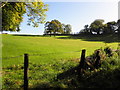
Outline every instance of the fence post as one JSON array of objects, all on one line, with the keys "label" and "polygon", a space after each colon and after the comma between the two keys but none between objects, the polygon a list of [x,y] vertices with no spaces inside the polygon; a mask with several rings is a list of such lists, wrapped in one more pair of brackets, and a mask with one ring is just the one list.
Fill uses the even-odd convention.
[{"label": "fence post", "polygon": [[84,48],[82,51],[80,62],[79,66],[80,70],[80,74],[81,73],[83,68],[84,68],[85,64],[85,54],[86,50]]},{"label": "fence post", "polygon": [[28,54],[24,54],[24,90],[28,90]]},{"label": "fence post", "polygon": [[96,56],[96,60],[94,66],[97,70],[100,66],[101,65],[100,60],[100,56],[99,55],[100,51],[98,50],[97,49]]}]

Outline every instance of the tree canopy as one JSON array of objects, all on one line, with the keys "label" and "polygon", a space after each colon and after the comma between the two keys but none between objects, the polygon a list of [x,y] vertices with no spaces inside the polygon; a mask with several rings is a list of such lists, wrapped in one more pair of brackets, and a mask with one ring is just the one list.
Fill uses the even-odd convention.
[{"label": "tree canopy", "polygon": [[120,20],[116,21],[118,22],[112,21],[108,22],[104,24],[103,25],[104,20],[102,19],[98,19],[94,20],[90,25],[86,25],[83,27],[85,28],[81,30],[80,33],[87,34],[93,34],[93,32],[96,32],[96,34],[114,34],[119,32]]},{"label": "tree canopy", "polygon": [[72,31],[72,26],[70,24],[66,24],[68,25],[65,25],[65,34],[70,34]]},{"label": "tree canopy", "polygon": [[55,19],[56,20],[48,21],[46,22],[45,27],[45,32],[46,34],[51,33],[49,34],[53,33],[56,34],[54,33],[60,32],[60,29],[62,29],[62,25],[59,21]]},{"label": "tree canopy", "polygon": [[23,20],[23,15],[26,13],[28,17],[28,25],[32,25],[34,27],[38,27],[40,23],[45,23],[45,19],[46,15],[45,12],[48,11],[48,5],[47,5],[42,2],[3,2],[2,6],[1,4],[2,12],[2,31],[17,31],[21,30],[19,28],[20,24]]},{"label": "tree canopy", "polygon": [[110,21],[112,22],[107,22],[104,26],[104,28],[103,33],[106,34],[110,34],[111,32],[111,34],[115,32],[116,22],[114,21]]},{"label": "tree canopy", "polygon": [[92,23],[91,23],[90,27],[92,31],[98,33],[96,34],[100,34],[100,30],[103,28],[103,24],[104,20],[102,19],[98,19],[96,20]]},{"label": "tree canopy", "polygon": [[118,31],[119,36],[120,34],[120,18],[117,22],[117,24],[118,30],[117,28]]},{"label": "tree canopy", "polygon": [[55,19],[56,20],[48,21],[45,23],[45,29],[44,33],[47,34],[55,34],[53,35],[58,34],[70,34],[70,33],[72,30],[72,28],[70,24],[64,25],[66,24],[63,24],[59,21]]},{"label": "tree canopy", "polygon": [[55,34],[58,33],[62,33],[63,32],[62,27],[62,26],[61,22],[55,19],[56,20],[48,21],[45,23],[45,32],[43,33],[47,34],[50,33],[51,35],[51,33]]}]

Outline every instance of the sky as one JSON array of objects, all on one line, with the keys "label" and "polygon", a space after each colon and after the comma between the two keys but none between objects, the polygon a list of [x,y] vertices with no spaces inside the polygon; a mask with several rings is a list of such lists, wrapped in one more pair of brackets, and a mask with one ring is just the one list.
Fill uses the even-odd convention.
[{"label": "sky", "polygon": [[[103,23],[106,23],[110,21],[117,21],[118,19],[118,2],[46,2],[44,3],[49,5],[49,11],[46,12],[47,18],[46,16],[46,21],[50,21],[56,19],[60,21],[62,23],[66,24],[70,24],[72,27],[72,32],[75,33],[79,32],[79,31],[85,27],[83,26],[87,24],[89,25],[96,19],[103,19],[106,21]],[[44,31],[44,24],[39,24],[41,25],[37,28],[31,27],[33,26],[28,26],[27,23],[27,17],[25,14],[24,17],[23,21],[20,26],[21,30],[19,33],[18,32],[14,33],[16,32],[11,33],[11,34],[15,33],[15,34],[29,34],[42,35]]]}]

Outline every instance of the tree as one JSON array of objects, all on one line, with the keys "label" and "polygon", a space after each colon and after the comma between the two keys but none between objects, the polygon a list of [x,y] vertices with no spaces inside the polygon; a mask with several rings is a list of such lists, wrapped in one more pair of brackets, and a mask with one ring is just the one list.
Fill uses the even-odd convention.
[{"label": "tree", "polygon": [[89,25],[85,25],[83,31],[80,32],[83,32],[85,34],[91,34],[90,30],[91,32]]},{"label": "tree", "polygon": [[62,25],[60,21],[56,20],[53,20],[51,21],[53,30],[54,35],[57,33],[63,33]]},{"label": "tree", "polygon": [[84,26],[85,32],[88,32],[88,26],[90,25],[86,25]]},{"label": "tree", "polygon": [[105,24],[104,23],[103,29],[104,27],[103,32],[103,34],[108,34],[109,30],[107,27],[109,25]]},{"label": "tree", "polygon": [[72,30],[72,26],[70,24],[66,24],[68,25],[65,25],[65,34],[70,34],[70,33]]},{"label": "tree", "polygon": [[109,29],[109,33],[114,33],[115,29],[116,22],[114,21],[109,22],[107,24],[107,28]]},{"label": "tree", "polygon": [[72,26],[70,24],[64,25],[66,24],[62,24],[63,34],[70,34],[72,31]]},{"label": "tree", "polygon": [[118,35],[120,35],[120,18],[117,22],[117,28],[118,26],[117,32],[118,30]]},{"label": "tree", "polygon": [[63,33],[63,30],[61,22],[57,20],[52,20],[50,23],[49,21],[45,23],[45,32],[43,33],[47,34],[51,33],[49,34],[53,33],[55,35],[57,33]]},{"label": "tree", "polygon": [[79,34],[91,34],[90,30],[91,32],[89,25],[85,25],[83,29],[80,30]]},{"label": "tree", "polygon": [[5,2],[7,3],[3,3],[1,6],[2,10],[2,31],[17,31],[21,30],[19,28],[20,24],[23,20],[23,15],[26,13],[28,17],[28,25],[31,25],[35,27],[38,27],[40,23],[45,23],[45,16],[46,18],[45,12],[48,11],[48,6],[46,5],[42,2]]},{"label": "tree", "polygon": [[9,0],[2,2],[0,2],[0,8],[4,7],[8,1]]},{"label": "tree", "polygon": [[90,28],[91,32],[96,32],[97,34],[101,34],[100,33],[103,29],[104,23],[103,25],[104,20],[102,19],[99,19],[95,20],[92,24],[91,22]]},{"label": "tree", "polygon": [[45,23],[45,29],[44,34],[50,34],[51,37],[52,30],[52,26],[51,28],[52,24],[51,26],[52,23],[48,21]]},{"label": "tree", "polygon": [[5,31],[3,30],[8,31],[19,31],[19,26],[23,19],[23,17],[22,17],[25,12],[26,12],[25,7],[23,1],[22,3],[18,3],[10,2],[6,4],[2,9],[2,31]]},{"label": "tree", "polygon": [[111,34],[115,33],[117,27],[117,23],[114,21],[110,21],[112,22],[107,22],[104,26],[104,28],[103,33],[106,34]]},{"label": "tree", "polygon": [[63,32],[64,35],[66,32],[65,26],[66,26],[63,22],[62,26]]}]

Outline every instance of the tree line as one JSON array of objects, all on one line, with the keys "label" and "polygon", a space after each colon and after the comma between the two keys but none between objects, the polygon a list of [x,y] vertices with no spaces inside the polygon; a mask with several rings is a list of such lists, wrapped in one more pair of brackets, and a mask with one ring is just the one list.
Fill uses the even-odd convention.
[{"label": "tree line", "polygon": [[120,33],[120,26],[119,28],[120,24],[120,19],[116,22],[114,21],[108,22],[104,24],[103,22],[105,21],[102,19],[97,19],[94,21],[89,25],[85,25],[84,28],[85,29],[83,29],[78,33],[83,34],[98,34],[96,35],[105,34],[115,34]]},{"label": "tree line", "polygon": [[[0,2],[0,9],[2,9],[2,13],[0,13],[2,16],[1,20],[2,18],[2,30],[0,31],[20,31],[20,25],[23,20],[23,17],[25,13],[28,17],[28,21],[27,25],[32,25],[34,27],[38,27],[40,23],[45,25],[44,30],[45,28],[44,33],[45,35],[50,34],[50,35],[53,34],[71,34],[72,30],[72,26],[70,24],[66,24],[62,23],[58,20],[55,19],[50,21],[45,22],[46,15],[46,11],[48,11],[48,5],[40,1],[41,2]],[[116,33],[120,34],[120,19],[116,22],[114,21],[108,22],[104,24],[104,20],[102,19],[97,19],[94,21],[89,25],[85,25],[84,28],[85,29],[80,30],[80,32],[78,33],[83,34],[114,34]],[[38,1],[40,0],[35,0]]]}]

